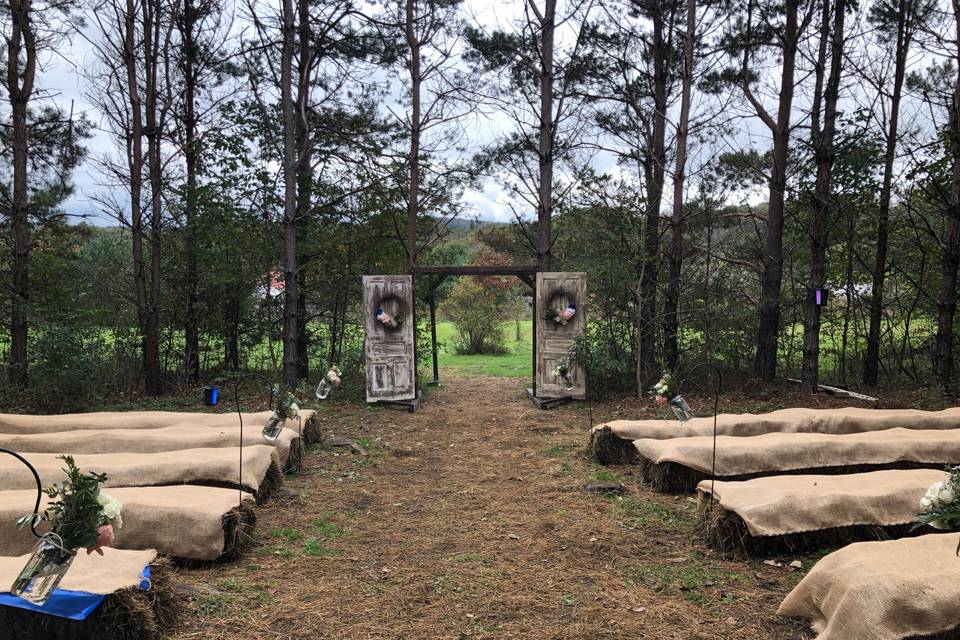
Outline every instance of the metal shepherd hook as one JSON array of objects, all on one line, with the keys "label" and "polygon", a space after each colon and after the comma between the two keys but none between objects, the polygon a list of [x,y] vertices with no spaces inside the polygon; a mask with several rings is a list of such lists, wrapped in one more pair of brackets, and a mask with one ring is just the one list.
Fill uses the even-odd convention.
[{"label": "metal shepherd hook", "polygon": [[238,476],[239,492],[239,501],[241,508],[243,503],[244,491],[242,483],[242,475],[243,453],[244,444],[243,439],[243,419],[239,399],[239,388],[242,382],[250,378],[256,377],[266,382],[270,391],[270,399],[269,403],[272,407],[273,401],[273,382],[261,373],[257,372],[251,372],[239,377],[235,382],[234,387],[234,395],[236,410],[238,414],[240,431],[239,462]]},{"label": "metal shepherd hook", "polygon": [[36,526],[40,518],[40,507],[42,500],[42,484],[38,473],[33,465],[25,458],[17,452],[4,448],[0,448],[0,452],[6,453],[14,457],[27,466],[33,475],[36,482],[37,492],[37,496],[30,524],[31,531],[35,537],[40,538],[44,537],[36,531]]}]

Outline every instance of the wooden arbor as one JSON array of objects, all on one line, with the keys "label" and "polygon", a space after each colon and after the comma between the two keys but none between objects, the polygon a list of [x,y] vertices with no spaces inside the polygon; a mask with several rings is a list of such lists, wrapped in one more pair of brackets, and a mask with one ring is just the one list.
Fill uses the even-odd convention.
[{"label": "wooden arbor", "polygon": [[[413,275],[395,276],[364,276],[365,354],[367,370],[367,401],[403,405],[414,411],[418,402],[416,378],[416,347],[414,305],[414,276],[424,276],[428,283],[427,298],[430,316],[433,378],[428,384],[439,384],[439,373],[437,361],[436,302],[434,293],[443,281],[452,276],[515,276],[533,289],[532,376],[528,394],[539,408],[546,409],[556,403],[585,398],[585,377],[580,366],[571,364],[572,389],[560,384],[554,371],[557,364],[568,359],[577,337],[586,330],[586,273],[539,273],[535,265],[522,266],[419,266],[414,268]],[[394,330],[376,320],[377,309],[407,314],[407,322]],[[578,310],[569,322],[559,323],[545,319],[548,308],[565,307],[572,304]]]}]

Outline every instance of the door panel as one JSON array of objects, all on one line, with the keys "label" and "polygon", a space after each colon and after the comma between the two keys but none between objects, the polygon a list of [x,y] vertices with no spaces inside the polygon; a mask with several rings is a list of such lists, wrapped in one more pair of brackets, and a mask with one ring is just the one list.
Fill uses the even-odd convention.
[{"label": "door panel", "polygon": [[[586,273],[545,272],[537,274],[536,291],[537,354],[536,367],[537,396],[542,398],[563,397],[585,398],[586,390],[585,376],[580,365],[573,364],[570,360],[577,337],[585,332],[586,324]],[[570,365],[574,388],[568,392],[554,374],[555,365],[566,360]],[[545,318],[550,309],[563,310],[571,303],[576,305],[576,313],[565,325]]]},{"label": "door panel", "polygon": [[[389,276],[363,276],[363,308],[365,327],[366,396],[368,402],[410,400],[416,397],[414,366],[413,297],[412,277],[408,275],[393,275]],[[400,319],[399,326],[394,329],[389,328],[375,318],[378,306],[392,316]]]}]

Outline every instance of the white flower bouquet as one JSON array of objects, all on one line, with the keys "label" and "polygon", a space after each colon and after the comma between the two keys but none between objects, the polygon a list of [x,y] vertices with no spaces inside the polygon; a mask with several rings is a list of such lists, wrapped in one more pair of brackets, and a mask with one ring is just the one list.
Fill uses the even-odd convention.
[{"label": "white flower bouquet", "polygon": [[960,465],[947,468],[950,475],[946,481],[936,482],[930,486],[924,496],[920,497],[919,504],[921,510],[917,519],[917,527],[928,525],[936,529],[945,530],[953,530],[960,529]]}]

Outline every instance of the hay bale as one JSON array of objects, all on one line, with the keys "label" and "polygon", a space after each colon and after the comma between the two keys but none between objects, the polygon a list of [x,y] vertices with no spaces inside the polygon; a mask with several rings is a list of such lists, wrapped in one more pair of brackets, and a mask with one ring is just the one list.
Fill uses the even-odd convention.
[{"label": "hay bale", "polygon": [[[104,412],[50,415],[0,414],[0,433],[25,435],[80,430],[133,429],[157,429],[185,423],[214,428],[238,426],[238,414],[234,411],[219,413],[149,411],[126,411],[124,412]],[[272,414],[271,410],[243,414],[244,426],[264,426]]]},{"label": "hay bale", "polygon": [[[960,430],[913,430],[896,428],[884,431],[838,435],[806,433],[775,433],[751,437],[719,436],[716,441],[716,478],[729,481],[776,475],[815,474],[838,475],[892,469],[942,468],[960,459]],[[714,442],[712,437],[691,437],[666,440],[641,439],[633,442],[637,450],[641,476],[656,490],[664,492],[692,492],[699,482],[710,477],[713,466]]]},{"label": "hay bale", "polygon": [[[146,454],[132,454],[124,453],[81,455],[75,456],[77,465],[84,470],[108,474],[107,487],[157,486],[191,484],[237,488],[240,480],[239,447],[210,449],[194,449]],[[265,445],[243,447],[242,483],[244,489],[256,495],[259,503],[268,499],[282,483],[280,457],[275,447]],[[35,486],[33,478],[18,460],[4,455],[0,460],[0,485],[6,489],[30,489]],[[37,470],[44,486],[63,480],[63,461],[55,454],[37,454],[29,453],[24,455]]]},{"label": "hay bale", "polygon": [[[108,594],[102,604],[87,619],[80,621],[7,606],[0,606],[0,628],[4,629],[4,640],[79,640],[84,639],[109,640],[159,640],[174,623],[178,614],[179,602],[172,580],[173,571],[169,560],[155,558],[149,564],[151,572],[149,591],[145,591],[136,586],[127,587]],[[65,585],[84,569],[79,556],[64,581]],[[112,553],[141,553],[137,552],[114,552]],[[16,562],[10,565],[19,567]],[[4,560],[20,560],[13,558]]]},{"label": "hay bale", "polygon": [[[839,435],[902,428],[918,430],[936,430],[960,428],[960,406],[939,411],[905,410],[882,410],[847,407],[831,409],[789,408],[761,414],[718,414],[716,424],[717,434],[721,436],[751,437],[772,433],[818,433]],[[608,427],[622,439],[668,439],[682,437],[701,437],[713,435],[714,423],[712,416],[695,417],[685,422],[662,419],[634,420],[615,420],[594,428]]]},{"label": "hay bale", "polygon": [[710,547],[737,555],[768,553],[790,553],[812,548],[827,547],[862,540],[887,540],[911,535],[918,509],[917,502],[931,484],[949,478],[944,470],[889,470],[847,475],[789,475],[765,477],[741,482],[700,482],[698,530]]},{"label": "hay bale", "polygon": [[[22,453],[68,453],[74,455],[120,453],[155,453],[186,450],[236,447],[240,445],[240,428],[237,424],[214,427],[210,427],[189,423],[179,423],[172,426],[146,430],[134,429],[78,430],[25,435],[19,434],[0,434],[0,446]],[[244,427],[243,446],[265,445],[276,448],[284,469],[296,467],[298,460],[290,460],[291,453],[296,454],[295,442],[300,440],[296,430],[284,428],[276,441],[271,442],[264,439],[259,425]]]},{"label": "hay bale", "polygon": [[[190,485],[158,487],[111,488],[106,491],[123,504],[123,527],[117,530],[116,549],[152,549],[178,560],[215,561],[237,558],[250,541],[251,533],[256,523],[256,513],[253,496],[245,492],[243,504],[238,504],[240,496],[238,490]],[[32,491],[2,491],[0,495],[0,549],[9,556],[30,553],[36,541],[29,529],[15,527],[16,519],[32,510],[36,494]]]},{"label": "hay bale", "polygon": [[300,414],[302,423],[302,438],[305,446],[310,446],[322,442],[323,438],[319,415],[315,410],[301,410]]},{"label": "hay bale", "polygon": [[601,464],[608,465],[616,465],[631,464],[636,460],[637,454],[631,439],[624,439],[617,435],[609,426],[602,425],[591,431],[588,449],[590,456]]},{"label": "hay bale", "polygon": [[854,543],[830,554],[820,560],[783,601],[778,610],[779,615],[808,619],[819,640],[863,640],[915,638],[958,638],[957,626],[960,621],[960,561],[955,554],[960,536],[953,534],[928,535],[891,541]]},{"label": "hay bale", "polygon": [[858,525],[837,527],[772,536],[753,536],[744,520],[737,513],[724,509],[720,504],[701,495],[698,501],[698,515],[697,532],[708,546],[737,558],[766,555],[790,554],[812,550],[838,548],[854,542],[891,540],[930,532],[926,531],[913,531],[913,524],[885,525]]}]

